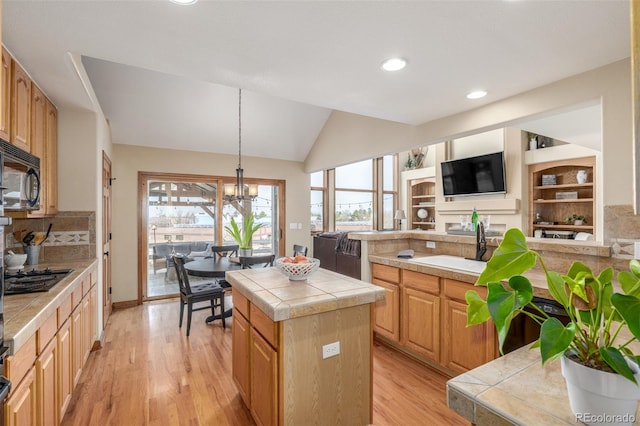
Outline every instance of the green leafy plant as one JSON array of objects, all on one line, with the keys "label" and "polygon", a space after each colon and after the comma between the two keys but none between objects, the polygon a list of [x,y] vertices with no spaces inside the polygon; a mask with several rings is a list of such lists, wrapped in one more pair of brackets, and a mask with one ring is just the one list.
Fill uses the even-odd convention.
[{"label": "green leafy plant", "polygon": [[[532,346],[540,349],[542,364],[568,354],[581,364],[601,370],[615,372],[636,383],[634,376],[624,357],[640,363],[640,356],[634,355],[628,345],[640,339],[640,261],[631,260],[629,271],[620,271],[617,277],[622,292],[614,292],[613,282],[613,268],[607,268],[597,275],[581,262],[574,262],[566,275],[548,270],[540,254],[528,248],[525,237],[521,230],[513,228],[507,232],[475,284],[488,287],[487,297],[484,301],[474,289],[466,293],[468,325],[480,324],[492,319],[496,327],[501,354],[512,320],[519,314],[527,315],[541,325],[539,338]],[[555,317],[550,317],[533,302],[533,288],[529,279],[521,274],[534,267],[538,262],[544,273],[551,296],[564,307],[569,317],[569,322],[565,325]]]},{"label": "green leafy plant", "polygon": [[585,216],[581,215],[573,214],[574,215],[564,218],[564,223],[572,223],[576,221],[583,221],[583,223],[586,223],[586,219]]},{"label": "green leafy plant", "polygon": [[252,242],[253,234],[265,225],[261,223],[255,223],[255,218],[253,213],[250,214],[244,215],[243,224],[242,228],[239,227],[234,217],[231,218],[230,225],[225,226],[225,230],[230,234],[239,245],[240,249],[252,249]]}]

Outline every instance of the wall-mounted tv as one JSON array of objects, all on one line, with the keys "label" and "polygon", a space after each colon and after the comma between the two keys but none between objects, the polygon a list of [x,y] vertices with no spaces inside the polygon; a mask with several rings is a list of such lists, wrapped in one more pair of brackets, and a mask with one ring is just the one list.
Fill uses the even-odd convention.
[{"label": "wall-mounted tv", "polygon": [[441,165],[444,196],[451,196],[470,195],[492,193],[506,193],[505,166],[503,152],[494,153],[442,162]]}]

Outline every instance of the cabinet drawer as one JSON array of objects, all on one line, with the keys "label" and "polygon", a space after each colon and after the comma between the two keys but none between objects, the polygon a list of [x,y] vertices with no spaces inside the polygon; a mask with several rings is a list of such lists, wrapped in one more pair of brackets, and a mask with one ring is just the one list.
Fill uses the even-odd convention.
[{"label": "cabinet drawer", "polygon": [[33,366],[36,358],[36,335],[34,334],[15,354],[6,358],[5,363],[5,376],[16,386]]},{"label": "cabinet drawer", "polygon": [[56,313],[52,313],[38,330],[36,334],[37,354],[40,354],[48,343],[52,340],[55,335],[57,328]]},{"label": "cabinet drawer", "polygon": [[59,329],[66,320],[67,320],[71,313],[72,309],[72,299],[70,295],[57,309],[57,324]]},{"label": "cabinet drawer", "polygon": [[372,273],[373,277],[389,282],[397,284],[401,283],[400,282],[400,268],[395,267],[373,263],[372,266]]},{"label": "cabinet drawer", "polygon": [[233,305],[233,309],[239,311],[247,319],[249,319],[249,300],[237,291],[233,291],[232,294]]},{"label": "cabinet drawer", "polygon": [[444,279],[444,293],[447,298],[465,301],[465,293],[469,290],[475,290],[481,297],[486,298],[487,290],[486,286],[476,286],[472,284],[448,279]]},{"label": "cabinet drawer", "polygon": [[436,276],[426,274],[407,270],[403,270],[402,275],[402,282],[405,287],[409,287],[426,292],[436,295],[440,295],[440,278]]},{"label": "cabinet drawer", "polygon": [[273,347],[277,349],[277,323],[273,321],[264,313],[258,308],[252,304],[250,306],[250,323]]}]

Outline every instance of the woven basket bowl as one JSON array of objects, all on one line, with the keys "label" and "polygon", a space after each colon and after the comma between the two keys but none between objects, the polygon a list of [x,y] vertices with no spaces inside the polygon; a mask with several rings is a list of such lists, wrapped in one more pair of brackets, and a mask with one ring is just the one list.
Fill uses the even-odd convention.
[{"label": "woven basket bowl", "polygon": [[320,265],[320,260],[315,258],[307,258],[308,262],[304,263],[286,263],[282,260],[286,258],[278,258],[275,262],[275,266],[284,274],[288,276],[291,281],[299,281],[306,280],[308,276],[317,270]]}]

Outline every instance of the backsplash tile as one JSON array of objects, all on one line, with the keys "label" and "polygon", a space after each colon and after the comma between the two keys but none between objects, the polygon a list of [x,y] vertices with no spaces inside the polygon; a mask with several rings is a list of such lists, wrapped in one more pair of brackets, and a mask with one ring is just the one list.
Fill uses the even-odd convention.
[{"label": "backsplash tile", "polygon": [[41,262],[53,262],[96,258],[95,212],[78,212],[60,212],[54,217],[26,219],[20,218],[15,218],[12,225],[5,227],[5,246],[6,250],[10,249],[16,252],[23,252],[23,245],[14,238],[13,230],[22,230],[38,232],[46,232],[51,223],[51,231],[48,238],[42,245],[39,258]]}]

